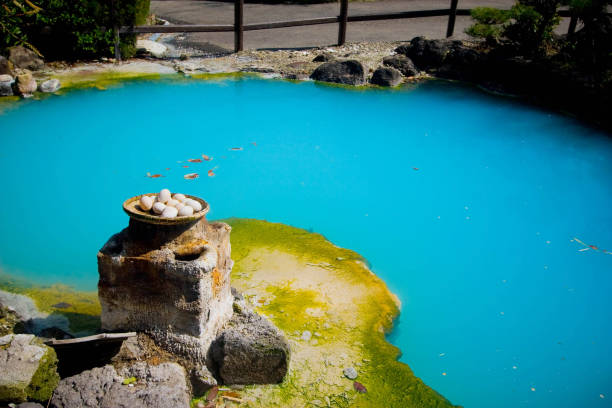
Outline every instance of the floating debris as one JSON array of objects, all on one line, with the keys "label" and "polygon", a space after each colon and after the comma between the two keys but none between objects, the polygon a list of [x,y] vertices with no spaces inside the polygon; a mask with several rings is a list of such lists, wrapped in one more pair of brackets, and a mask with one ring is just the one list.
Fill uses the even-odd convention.
[{"label": "floating debris", "polygon": [[200,158],[196,159],[188,159],[188,162],[195,163],[201,163],[202,161],[202,159],[198,159]]},{"label": "floating debris", "polygon": [[243,147],[233,147],[229,150],[236,151],[240,151],[244,150]]},{"label": "floating debris", "polygon": [[612,252],[604,249],[602,249],[595,245],[589,244],[586,243],[579,239],[575,237],[570,241],[572,242],[574,241],[579,243],[580,244],[584,247],[578,250],[580,252],[584,252],[590,249],[599,252],[606,254],[612,255]]},{"label": "floating debris", "polygon": [[446,372],[442,372],[442,376],[446,376],[448,374]]},{"label": "floating debris", "polygon": [[250,143],[254,146],[257,146],[256,142],[252,142]]},{"label": "floating debris", "polygon": [[213,177],[217,174],[214,173],[214,169],[209,169],[207,173],[209,177]]},{"label": "floating debris", "polygon": [[353,384],[355,390],[359,393],[367,393],[367,391],[366,387],[362,384],[356,381]]},{"label": "floating debris", "polygon": [[199,175],[198,173],[189,173],[184,175],[184,178],[190,180],[196,179],[200,176]]},{"label": "floating debris", "polygon": [[203,153],[202,157],[205,161],[209,161],[213,160],[213,158],[208,156],[204,154]]},{"label": "floating debris", "polygon": [[184,168],[188,168],[190,166],[186,165],[181,166]]},{"label": "floating debris", "polygon": [[420,169],[416,167],[413,167],[414,172],[415,171],[418,171]]},{"label": "floating debris", "polygon": [[150,172],[146,172],[146,177],[153,178],[165,177],[160,174],[153,174],[152,176]]},{"label": "floating debris", "polygon": [[444,357],[445,355],[445,353],[441,353],[440,352],[439,357]]}]

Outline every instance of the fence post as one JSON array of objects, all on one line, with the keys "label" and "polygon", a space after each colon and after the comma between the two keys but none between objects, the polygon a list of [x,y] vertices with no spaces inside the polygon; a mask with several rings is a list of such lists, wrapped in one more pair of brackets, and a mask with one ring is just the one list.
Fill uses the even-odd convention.
[{"label": "fence post", "polygon": [[573,13],[572,12],[568,29],[568,36],[570,36],[574,34],[576,29],[577,23],[577,16]]},{"label": "fence post", "polygon": [[235,52],[243,51],[243,10],[244,0],[235,0],[234,12],[234,16],[235,20],[234,23],[235,45]]},{"label": "fence post", "polygon": [[121,61],[120,40],[119,27],[115,26],[114,31],[114,49],[115,57],[116,61]]},{"label": "fence post", "polygon": [[451,0],[450,11],[448,23],[446,36],[447,38],[452,36],[454,32],[455,21],[456,17],[457,10],[458,0]]},{"label": "fence post", "polygon": [[339,20],[338,46],[344,45],[346,38],[347,23],[348,11],[348,0],[341,0]]}]

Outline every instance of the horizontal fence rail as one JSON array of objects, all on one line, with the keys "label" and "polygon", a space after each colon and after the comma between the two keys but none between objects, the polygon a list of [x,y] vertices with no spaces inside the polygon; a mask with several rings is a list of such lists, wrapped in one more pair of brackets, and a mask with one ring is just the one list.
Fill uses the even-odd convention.
[{"label": "horizontal fence rail", "polygon": [[[243,51],[243,31],[249,31],[315,25],[339,23],[338,45],[343,45],[346,40],[347,23],[352,22],[359,22],[402,19],[449,16],[446,37],[450,37],[454,34],[455,16],[467,16],[471,15],[471,9],[457,9],[458,0],[450,0],[450,8],[444,9],[420,10],[374,14],[348,15],[348,0],[340,0],[340,15],[333,17],[325,17],[309,19],[249,24],[243,24],[243,12],[244,0],[234,0],[234,24],[220,25],[152,25],[128,27],[116,27],[115,53],[119,60],[119,34],[167,33],[206,32],[235,32],[235,52]],[[560,17],[571,17],[568,34],[572,34],[576,30],[577,18],[568,9],[559,10]]]}]

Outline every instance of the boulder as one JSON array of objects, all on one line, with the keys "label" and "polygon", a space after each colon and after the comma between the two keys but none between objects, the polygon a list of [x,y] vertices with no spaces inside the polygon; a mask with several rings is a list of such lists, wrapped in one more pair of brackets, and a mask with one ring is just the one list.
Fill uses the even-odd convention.
[{"label": "boulder", "polygon": [[33,335],[19,334],[10,334],[0,338],[0,402],[24,402],[28,400],[44,401],[50,398],[59,380],[57,372],[57,359],[55,351],[51,348],[46,346]]},{"label": "boulder", "polygon": [[324,52],[316,56],[312,61],[315,62],[327,62],[334,61],[336,60],[335,56],[328,52]]},{"label": "boulder", "polygon": [[271,323],[263,317],[242,307],[235,307],[236,313],[216,340],[211,344],[209,363],[212,369],[225,384],[257,384],[280,383],[286,374],[288,369],[290,354],[289,344],[283,334]]},{"label": "boulder", "polygon": [[401,73],[397,69],[390,67],[380,67],[374,72],[370,81],[372,84],[381,86],[390,87],[394,87],[398,85],[402,82],[402,77]]},{"label": "boulder", "polygon": [[43,68],[44,64],[43,60],[33,51],[22,46],[16,46],[9,48],[9,59],[16,68],[26,69],[34,71],[39,70]]},{"label": "boulder", "polygon": [[31,97],[37,89],[37,84],[35,80],[30,72],[26,70],[25,72],[16,76],[16,80],[14,86],[14,90],[16,94],[25,98]]},{"label": "boulder", "polygon": [[20,294],[16,294],[0,290],[0,306],[10,307],[18,319],[22,329],[28,333],[43,337],[47,334],[51,331],[60,333],[61,332],[70,334],[68,319],[64,315],[56,314],[50,314],[39,311],[34,302],[31,298]]},{"label": "boulder", "polygon": [[483,77],[487,76],[487,60],[486,55],[464,45],[455,45],[447,56],[442,66],[438,70],[436,75],[447,78],[474,81],[480,81]]},{"label": "boulder", "polygon": [[349,85],[361,85],[365,84],[365,71],[363,66],[358,60],[348,60],[344,61],[335,61],[327,62],[317,67],[310,77],[314,80],[319,81],[337,83]]},{"label": "boulder", "polygon": [[13,75],[13,64],[5,57],[0,55],[0,75]]},{"label": "boulder", "polygon": [[383,65],[391,67],[396,69],[400,71],[404,76],[409,77],[417,75],[419,71],[414,64],[411,59],[401,54],[385,57],[383,60]]},{"label": "boulder", "polygon": [[0,75],[0,96],[12,96],[13,94],[13,85],[15,81],[14,81],[13,77],[9,75],[3,74],[4,75]]},{"label": "boulder", "polygon": [[[176,363],[164,363],[157,365],[148,365],[142,361],[116,371],[112,365],[95,368],[61,380],[54,393],[50,403],[50,407],[61,408],[106,408],[119,407],[142,408],[156,407],[160,408],[189,407],[190,396],[185,377],[184,369]],[[132,379],[134,377],[134,382],[124,380]]]},{"label": "boulder", "polygon": [[55,92],[60,89],[61,85],[59,80],[57,79],[51,79],[41,83],[39,86],[39,91],[46,93],[51,93]]},{"label": "boulder", "polygon": [[448,55],[454,47],[461,44],[461,41],[441,40],[429,40],[423,37],[414,37],[409,44],[405,44],[400,46],[395,50],[397,54],[402,54],[410,58],[419,69],[426,70],[434,69],[440,67]]}]

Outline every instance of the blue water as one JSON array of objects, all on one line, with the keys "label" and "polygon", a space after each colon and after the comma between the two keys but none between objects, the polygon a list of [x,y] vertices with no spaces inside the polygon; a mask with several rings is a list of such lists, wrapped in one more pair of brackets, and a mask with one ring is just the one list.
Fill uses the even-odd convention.
[{"label": "blue water", "polygon": [[[62,282],[93,290],[97,281],[96,253],[109,236],[128,224],[120,204],[128,197],[165,188],[204,197],[213,207],[209,218],[250,217],[290,224],[320,232],[336,244],[360,252],[402,301],[401,318],[389,339],[403,351],[403,358],[424,381],[455,403],[469,408],[510,407],[612,407],[612,255],[586,248],[572,238],[612,251],[612,139],[571,119],[457,85],[436,82],[400,91],[356,91],[316,85],[250,79],[219,82],[130,83],[108,91],[77,91],[42,101],[28,101],[0,115],[0,169],[3,191],[0,206],[0,263],[2,270],[44,283]],[[215,157],[210,163],[185,162],[204,154]],[[200,179],[184,180],[184,173],[199,172]],[[215,178],[205,175],[215,165]],[[165,175],[152,180],[146,173]]]}]

